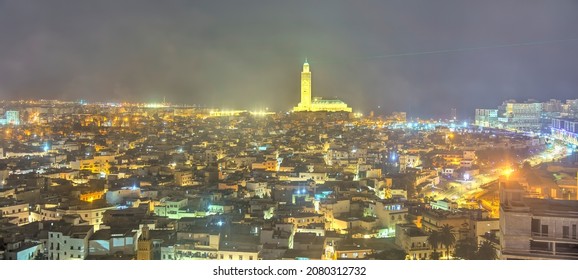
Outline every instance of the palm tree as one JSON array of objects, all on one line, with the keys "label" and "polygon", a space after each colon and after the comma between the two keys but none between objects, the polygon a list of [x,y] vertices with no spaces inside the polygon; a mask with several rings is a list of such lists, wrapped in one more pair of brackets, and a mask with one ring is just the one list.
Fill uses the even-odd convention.
[{"label": "palm tree", "polygon": [[459,241],[456,244],[454,252],[454,256],[461,259],[469,260],[476,259],[477,249],[477,247],[474,240],[470,238],[467,238],[467,239]]},{"label": "palm tree", "polygon": [[431,256],[431,259],[435,260],[439,259],[439,254],[437,251],[438,246],[440,241],[440,237],[439,232],[434,230],[435,231],[431,231],[427,239],[427,242],[432,246],[433,250],[433,252]]},{"label": "palm tree", "polygon": [[479,244],[479,246],[478,251],[476,255],[476,259],[481,260],[494,260],[498,257],[497,256],[496,250],[491,241],[486,240]]},{"label": "palm tree", "polygon": [[446,247],[447,255],[447,259],[449,260],[450,251],[450,247],[454,245],[456,243],[456,239],[454,229],[454,227],[447,224],[444,224],[441,229],[440,233],[439,234],[439,239],[440,243]]}]

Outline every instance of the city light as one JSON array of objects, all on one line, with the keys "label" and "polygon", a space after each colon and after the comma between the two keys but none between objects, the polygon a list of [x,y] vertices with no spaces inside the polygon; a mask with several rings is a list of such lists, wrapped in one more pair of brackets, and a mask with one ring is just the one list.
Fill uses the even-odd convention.
[{"label": "city light", "polygon": [[[252,276],[245,272],[272,269],[269,278],[321,276],[410,277],[429,273],[425,278],[525,277],[526,269],[501,272],[489,265],[480,274],[474,269],[455,272],[456,262],[441,270],[450,260],[578,260],[578,177],[578,97],[571,95],[578,91],[576,42],[568,33],[578,25],[575,3],[537,4],[532,1],[496,6],[482,1],[445,7],[442,3],[408,4],[402,1],[327,1],[323,3],[229,3],[218,1],[172,1],[168,4],[102,3],[87,8],[75,1],[56,7],[48,1],[2,5],[0,87],[0,260],[182,260],[183,271],[148,264],[139,269],[119,269],[130,275],[113,275],[118,278],[198,278]],[[2,279],[92,274],[110,278],[91,262],[77,272],[48,262],[37,270],[15,264],[5,268]],[[575,271],[529,264],[545,273],[534,273],[537,278],[571,277]],[[413,262],[409,271],[392,276],[405,260],[431,260],[446,259],[427,269]],[[359,260],[397,260],[391,270],[382,262],[375,267]],[[276,260],[307,260],[311,265],[297,265]]]},{"label": "city light", "polygon": [[502,175],[509,177],[514,171],[513,169],[509,168],[506,169],[502,171]]}]

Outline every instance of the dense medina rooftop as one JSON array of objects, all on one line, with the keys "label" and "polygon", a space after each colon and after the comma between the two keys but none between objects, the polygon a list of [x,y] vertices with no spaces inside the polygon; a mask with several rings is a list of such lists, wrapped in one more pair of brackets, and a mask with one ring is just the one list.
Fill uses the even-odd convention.
[{"label": "dense medina rooftop", "polygon": [[[485,258],[534,258],[531,252],[543,245],[536,243],[524,253],[507,248],[504,254],[496,250],[507,237],[500,234],[500,219],[508,218],[507,226],[519,226],[508,217],[511,210],[535,215],[547,207],[546,199],[554,199],[562,205],[571,205],[578,197],[576,157],[572,143],[546,134],[511,131],[460,120],[407,120],[405,112],[382,116],[343,112],[270,112],[230,111],[165,104],[98,104],[40,101],[12,103],[9,111],[19,111],[19,122],[0,125],[0,256],[4,259],[206,259],[229,260],[286,259],[473,259],[460,251],[464,244],[490,244],[496,253]],[[549,211],[550,218],[541,220],[541,224],[568,234],[558,237],[574,244],[572,222],[565,228],[555,229],[554,219],[576,219],[572,213]],[[539,253],[552,258],[578,258],[567,245],[560,245],[564,255],[560,256],[553,251]],[[447,231],[455,241],[447,247],[433,237]],[[499,208],[507,197],[512,197],[504,208]]]}]

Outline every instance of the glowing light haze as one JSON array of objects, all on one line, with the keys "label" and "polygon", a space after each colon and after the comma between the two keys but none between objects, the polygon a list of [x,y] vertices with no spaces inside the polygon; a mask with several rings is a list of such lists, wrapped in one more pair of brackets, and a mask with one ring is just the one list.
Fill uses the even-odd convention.
[{"label": "glowing light haze", "polygon": [[472,117],[474,108],[494,108],[505,99],[565,99],[578,97],[578,31],[578,1],[491,0],[485,1],[443,0],[353,1],[337,0],[247,1],[163,1],[141,0],[63,1],[0,1],[0,99],[41,98],[57,98],[69,100],[162,102],[164,96],[171,103],[199,104],[234,109],[261,110],[266,107],[275,110],[288,110],[299,102],[300,69],[305,58],[309,58],[313,75],[313,96],[338,96],[356,110],[382,112],[408,111],[410,116],[449,116],[450,108],[458,108],[458,117]]}]

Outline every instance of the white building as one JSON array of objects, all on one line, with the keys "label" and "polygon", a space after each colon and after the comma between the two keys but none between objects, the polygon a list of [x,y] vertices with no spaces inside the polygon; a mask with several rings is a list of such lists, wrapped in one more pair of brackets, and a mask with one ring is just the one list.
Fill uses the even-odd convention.
[{"label": "white building", "polygon": [[381,229],[380,236],[394,236],[397,223],[398,224],[403,224],[407,223],[408,209],[403,202],[396,200],[381,200],[374,203],[367,204],[369,205],[364,211],[364,215],[377,218],[377,226]]},{"label": "white building", "polygon": [[133,199],[140,198],[142,197],[140,188],[130,186],[132,187],[124,187],[120,189],[107,191],[106,195],[105,195],[107,203],[114,205],[116,205],[120,204],[125,201],[125,200],[130,198]]},{"label": "white building", "polygon": [[4,260],[33,260],[37,256],[43,251],[44,247],[42,243],[25,242],[19,243],[18,247],[7,250],[4,254]]},{"label": "white building", "polygon": [[139,234],[138,230],[124,230],[102,229],[97,231],[90,237],[89,244],[89,255],[94,256],[112,255],[116,253],[121,253],[125,255],[134,255],[136,250],[136,244]]},{"label": "white building", "polygon": [[412,260],[425,260],[430,258],[433,251],[427,240],[428,238],[428,234],[418,228],[413,224],[397,224],[396,227],[395,243],[403,249],[406,253],[408,258]]},{"label": "white building", "polygon": [[93,226],[87,225],[67,225],[49,230],[48,235],[48,241],[47,245],[48,249],[48,258],[51,260],[81,260],[86,258],[89,253],[89,240],[93,233]]},{"label": "white building", "polygon": [[36,214],[37,220],[60,220],[66,215],[77,216],[88,224],[94,227],[95,230],[98,230],[103,222],[104,212],[107,210],[117,209],[115,206],[109,206],[97,207],[99,206],[85,207],[72,206],[70,207],[40,208],[40,212]]},{"label": "white building", "polygon": [[268,244],[280,248],[293,249],[293,243],[294,235],[296,231],[296,226],[292,223],[288,223],[284,224],[278,223],[271,228],[263,228],[261,232],[260,239],[260,244],[266,245]]},{"label": "white building", "polygon": [[164,198],[160,200],[160,205],[156,205],[154,211],[155,215],[166,217],[170,215],[175,215],[180,211],[178,210],[187,206],[188,200],[187,198]]},{"label": "white building", "polygon": [[0,201],[0,217],[7,218],[10,223],[20,225],[28,223],[30,214],[28,202],[20,201],[14,199],[10,199],[2,198]]},{"label": "white building", "polygon": [[265,196],[271,196],[271,191],[268,187],[267,182],[246,182],[246,187],[249,192],[251,196],[257,196],[261,198]]},{"label": "white building", "polygon": [[399,156],[400,173],[401,172],[405,172],[407,168],[415,168],[421,165],[421,160],[419,155],[417,154],[404,154]]}]

